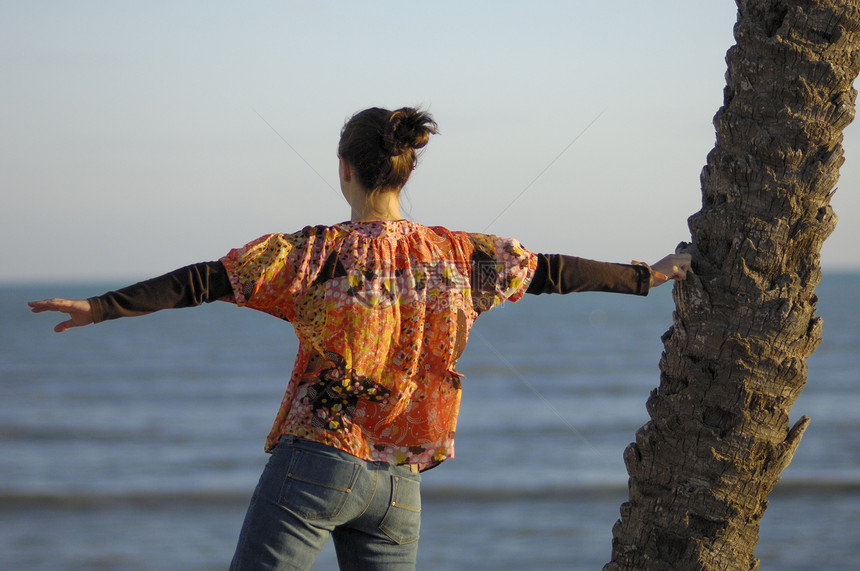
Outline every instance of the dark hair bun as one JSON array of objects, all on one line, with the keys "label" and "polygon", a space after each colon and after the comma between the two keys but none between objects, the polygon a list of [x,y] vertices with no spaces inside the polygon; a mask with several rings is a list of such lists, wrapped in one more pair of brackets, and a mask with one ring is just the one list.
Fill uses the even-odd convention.
[{"label": "dark hair bun", "polygon": [[392,112],[390,116],[387,130],[383,135],[383,147],[393,156],[398,156],[413,150],[423,148],[428,142],[431,134],[437,133],[437,125],[428,113],[409,107],[405,107]]},{"label": "dark hair bun", "polygon": [[419,150],[427,145],[430,135],[437,133],[437,124],[429,113],[413,108],[405,107],[392,112],[386,109],[374,107],[356,113],[343,126],[337,154],[351,163],[357,172],[360,183],[368,191],[400,189],[406,182],[417,163]]}]

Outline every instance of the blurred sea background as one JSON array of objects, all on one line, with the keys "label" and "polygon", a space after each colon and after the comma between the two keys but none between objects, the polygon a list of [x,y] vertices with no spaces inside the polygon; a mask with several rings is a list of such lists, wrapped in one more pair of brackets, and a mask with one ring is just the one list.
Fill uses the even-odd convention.
[{"label": "blurred sea background", "polygon": [[[25,301],[50,297],[88,297],[125,284],[56,284],[0,286],[0,569],[34,571],[227,569],[249,498],[267,457],[261,450],[295,357],[296,343],[290,325],[260,313],[221,303],[111,322],[58,335],[51,331],[57,315],[31,315]],[[621,453],[647,419],[645,400],[659,381],[660,336],[671,325],[672,300],[667,286],[644,298],[592,293],[534,297],[495,309],[479,318],[458,368],[466,377],[454,459],[423,475],[423,516],[418,565],[420,570],[599,570],[610,558],[611,530],[626,495],[627,476]],[[792,462],[770,497],[757,552],[763,570],[860,569],[860,545],[856,527],[860,504],[860,273],[827,272],[818,288],[818,314],[824,318],[824,343],[809,360],[809,382],[792,411],[792,423],[804,413],[813,419]],[[337,569],[331,545],[320,556],[314,569]]]}]

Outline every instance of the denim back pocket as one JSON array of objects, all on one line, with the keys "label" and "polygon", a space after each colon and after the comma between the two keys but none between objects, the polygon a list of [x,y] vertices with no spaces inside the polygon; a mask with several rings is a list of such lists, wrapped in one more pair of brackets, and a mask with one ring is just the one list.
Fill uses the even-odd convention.
[{"label": "denim back pocket", "polygon": [[360,468],[358,464],[303,449],[294,449],[280,494],[280,504],[307,519],[333,518],[339,514],[355,484]]},{"label": "denim back pocket", "polygon": [[413,479],[392,475],[392,494],[388,509],[378,528],[397,544],[404,544],[417,541],[419,537],[419,533],[421,513],[420,482]]}]

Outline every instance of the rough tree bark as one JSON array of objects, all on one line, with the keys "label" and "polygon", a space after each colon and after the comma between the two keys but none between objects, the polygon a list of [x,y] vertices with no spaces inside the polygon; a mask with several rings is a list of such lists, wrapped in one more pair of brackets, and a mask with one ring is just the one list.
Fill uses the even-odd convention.
[{"label": "rough tree bark", "polygon": [[768,494],[789,462],[809,421],[804,416],[789,429],[789,409],[806,383],[806,359],[821,342],[821,321],[815,315],[815,288],[820,279],[819,254],[823,242],[834,228],[837,220],[829,204],[843,159],[842,130],[853,120],[856,91],[851,87],[860,69],[860,0],[738,0],[737,44],[727,53],[728,73],[723,105],[714,118],[717,141],[702,172],[703,208],[689,220],[693,243],[681,247],[692,254],[696,275],[674,288],[676,308],[671,329],[665,334],[660,383],[646,403],[651,420],[639,430],[624,455],[629,475],[629,497],[613,530],[612,560],[603,570],[747,570],[759,567],[753,554]]}]

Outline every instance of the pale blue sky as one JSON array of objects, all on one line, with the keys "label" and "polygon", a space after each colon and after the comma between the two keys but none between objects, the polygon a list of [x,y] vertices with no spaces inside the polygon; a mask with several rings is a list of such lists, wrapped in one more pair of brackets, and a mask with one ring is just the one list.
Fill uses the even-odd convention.
[{"label": "pale blue sky", "polygon": [[[734,2],[722,0],[472,2],[468,1],[401,2],[295,1],[239,2],[4,1],[0,21],[3,87],[0,97],[3,206],[0,210],[0,281],[135,279],[153,276],[192,262],[214,259],[262,234],[345,220],[349,210],[336,188],[336,144],[344,119],[366,106],[425,105],[435,116],[443,133],[432,140],[408,188],[404,209],[417,222],[518,237],[528,249],[626,262],[633,258],[654,261],[690,235],[685,220],[700,208],[699,174],[714,143],[712,118],[722,101],[726,50],[733,44]],[[846,132],[846,162],[833,204],[841,222],[823,250],[824,268],[860,268],[860,133],[854,124]],[[269,128],[268,121],[300,156]]]}]

